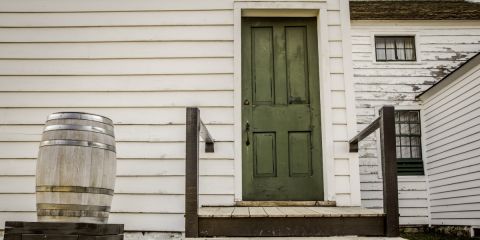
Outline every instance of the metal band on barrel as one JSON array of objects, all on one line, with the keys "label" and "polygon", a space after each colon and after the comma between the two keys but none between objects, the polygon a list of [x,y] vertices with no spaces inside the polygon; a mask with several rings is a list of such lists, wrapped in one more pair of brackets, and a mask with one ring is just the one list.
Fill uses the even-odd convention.
[{"label": "metal band on barrel", "polygon": [[43,203],[37,203],[37,209],[50,210],[63,210],[84,211],[97,211],[106,212],[110,211],[110,206],[102,206],[90,205],[70,204],[63,204]]},{"label": "metal band on barrel", "polygon": [[52,216],[73,217],[90,217],[99,218],[104,219],[102,218],[107,218],[109,214],[109,212],[98,211],[82,210],[73,210],[53,209],[38,209],[37,212],[37,216]]},{"label": "metal band on barrel", "polygon": [[76,112],[57,112],[59,113],[54,113],[49,115],[47,119],[48,120],[69,119],[77,119],[94,121],[103,123],[111,125],[113,125],[113,121],[109,118],[98,115],[86,113]]},{"label": "metal band on barrel", "polygon": [[115,190],[111,189],[101,188],[92,187],[72,186],[36,186],[36,192],[64,192],[81,193],[85,193],[100,194],[109,195],[113,196]]},{"label": "metal band on barrel", "polygon": [[66,130],[84,131],[95,132],[105,134],[114,137],[114,132],[110,130],[108,130],[104,128],[94,126],[76,125],[48,125],[50,126],[46,126],[44,131]]},{"label": "metal band on barrel", "polygon": [[87,141],[75,140],[49,140],[45,141],[42,141],[40,144],[41,147],[46,146],[64,145],[71,146],[75,146],[90,147],[104,149],[114,152],[116,152],[116,150],[115,146],[109,145],[103,143]]}]

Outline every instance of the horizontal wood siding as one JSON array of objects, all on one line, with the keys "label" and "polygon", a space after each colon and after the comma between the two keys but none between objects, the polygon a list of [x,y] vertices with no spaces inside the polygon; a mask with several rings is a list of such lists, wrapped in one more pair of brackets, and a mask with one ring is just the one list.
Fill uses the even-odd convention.
[{"label": "horizontal wood siding", "polygon": [[[34,173],[39,141],[47,114],[59,111],[85,111],[108,116],[114,120],[118,154],[118,175],[110,223],[124,223],[127,231],[184,231],[185,131],[185,106],[199,106],[202,118],[216,140],[215,153],[200,153],[200,201],[202,205],[233,205],[235,192],[234,165],[234,39],[233,0],[177,0],[173,1],[140,0],[133,2],[126,0],[104,0],[81,2],[74,0],[47,0],[41,3],[30,0],[0,1],[0,230],[5,220],[35,220]],[[331,198],[341,205],[353,205],[358,197],[356,162],[348,153],[349,130],[355,126],[346,120],[353,114],[353,104],[348,103],[350,78],[345,72],[350,68],[349,60],[345,60],[345,33],[349,37],[346,23],[347,5],[342,5],[339,0],[326,0],[328,27],[321,39],[328,42],[329,48],[322,56],[326,56],[323,79],[332,90],[323,95],[330,107],[324,111],[333,117],[326,129],[334,129],[324,146],[331,151],[329,162],[335,162],[335,175],[330,187],[334,189]],[[320,3],[325,1],[308,1]]]},{"label": "horizontal wood siding", "polygon": [[[352,21],[352,54],[354,66],[354,77],[358,130],[362,129],[375,119],[379,106],[386,104],[393,104],[397,106],[415,107],[419,109],[415,96],[421,93],[480,50],[480,28],[477,22],[473,21],[460,23],[453,21],[437,23],[426,21],[412,21],[408,23],[396,21]],[[428,224],[428,204],[427,187],[424,176],[399,177],[400,224]],[[379,170],[378,147],[374,135],[361,143],[360,158],[360,164],[362,199],[363,206],[375,208],[382,208],[381,180]],[[375,34],[384,35],[416,35],[418,62],[406,63],[375,63],[374,38]],[[432,124],[440,126],[447,113],[421,127],[428,127]],[[446,129],[430,129],[443,136]]]},{"label": "horizontal wood siding", "polygon": [[430,187],[431,221],[436,225],[480,225],[480,219],[480,127],[480,66],[476,66],[439,91],[424,100],[424,113],[426,148],[427,170]]},{"label": "horizontal wood siding", "polygon": [[68,2],[48,0],[48,4],[37,4],[33,1],[24,0],[13,3],[0,0],[0,150],[0,229],[6,220],[36,220],[35,207],[35,168],[38,146],[47,114],[59,111],[85,111],[104,115],[114,119],[118,161],[115,193],[110,223],[125,223],[126,230],[147,231],[184,231],[185,131],[185,106],[199,106],[204,121],[216,140],[215,153],[202,153],[200,164],[200,204],[205,205],[231,205],[234,201],[233,93],[233,2],[220,0],[193,1],[187,0],[158,2],[149,0],[127,1]]}]

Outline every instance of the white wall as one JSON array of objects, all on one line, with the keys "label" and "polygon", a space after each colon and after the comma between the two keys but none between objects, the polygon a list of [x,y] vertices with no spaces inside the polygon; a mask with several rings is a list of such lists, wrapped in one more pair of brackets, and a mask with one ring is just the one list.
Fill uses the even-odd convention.
[{"label": "white wall", "polygon": [[429,182],[431,225],[480,225],[480,65],[477,57],[477,65],[437,92],[423,100],[423,120],[425,124],[426,165]]},{"label": "white wall", "polygon": [[[202,204],[217,205],[233,205],[235,192],[241,192],[235,185],[235,163],[234,134],[235,130],[234,95],[240,93],[234,87],[234,19],[233,0],[183,0],[167,1],[145,0],[132,1],[126,0],[48,0],[40,2],[34,0],[0,1],[0,229],[5,220],[35,220],[35,201],[34,188],[35,160],[44,122],[48,114],[59,111],[84,111],[101,114],[112,118],[116,125],[118,175],[110,223],[125,223],[126,230],[159,231],[184,231],[184,130],[186,106],[200,106],[202,118],[216,140],[215,153],[201,154],[200,173],[200,199]],[[331,152],[329,172],[335,167],[334,176],[328,187],[333,193],[331,197],[343,206],[359,204],[358,173],[354,156],[348,153],[347,142],[355,130],[354,112],[351,79],[348,4],[340,0],[314,1],[324,3],[328,12],[323,21],[329,21],[322,36],[329,46],[324,52],[323,82],[330,90],[321,96],[332,105],[325,111],[330,117],[325,128],[334,130],[323,144],[324,151]]]},{"label": "white wall", "polygon": [[[354,66],[354,75],[358,130],[362,129],[375,119],[378,108],[386,104],[392,104],[401,109],[420,109],[419,104],[415,99],[416,96],[480,50],[480,21],[352,21],[352,55]],[[428,206],[427,185],[423,176],[399,177],[400,224],[428,224]],[[360,162],[362,205],[367,207],[376,208],[382,208],[382,188],[379,169],[379,151],[374,136],[361,144]],[[391,35],[416,35],[418,61],[413,63],[375,63],[374,34]]]}]

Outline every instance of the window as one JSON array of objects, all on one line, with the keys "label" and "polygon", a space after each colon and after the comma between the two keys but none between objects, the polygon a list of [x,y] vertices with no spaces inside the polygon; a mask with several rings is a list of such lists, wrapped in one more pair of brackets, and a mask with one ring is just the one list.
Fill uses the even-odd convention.
[{"label": "window", "polygon": [[415,40],[413,36],[376,36],[375,38],[376,60],[381,62],[392,61],[416,61],[415,46]]},{"label": "window", "polygon": [[422,158],[421,141],[420,116],[419,111],[407,110],[399,110],[395,112],[396,137],[397,167],[398,175],[423,175],[424,173]]}]

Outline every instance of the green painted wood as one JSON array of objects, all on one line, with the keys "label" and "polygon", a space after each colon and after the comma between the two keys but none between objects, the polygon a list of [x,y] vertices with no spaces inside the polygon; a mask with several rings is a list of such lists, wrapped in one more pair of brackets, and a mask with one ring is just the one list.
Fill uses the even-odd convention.
[{"label": "green painted wood", "polygon": [[300,177],[302,176],[307,177],[312,174],[312,167],[311,150],[310,152],[311,146],[310,132],[290,132],[289,135],[289,170],[290,176],[296,176]]},{"label": "green painted wood", "polygon": [[243,200],[323,200],[323,184],[321,146],[318,59],[316,18],[244,18],[242,26],[242,90],[243,104],[242,109],[243,139]]},{"label": "green painted wood", "polygon": [[275,133],[254,133],[254,144],[255,142],[254,151],[254,162],[255,162],[254,166],[255,172],[254,177],[274,177],[276,174],[276,166],[275,158],[276,160],[275,137]]},{"label": "green painted wood", "polygon": [[273,35],[273,29],[269,27],[252,28],[252,38],[253,42],[252,47],[253,63],[255,67],[253,70],[253,99],[255,104],[266,104],[271,105],[274,99],[273,82],[274,75],[273,70]]}]

